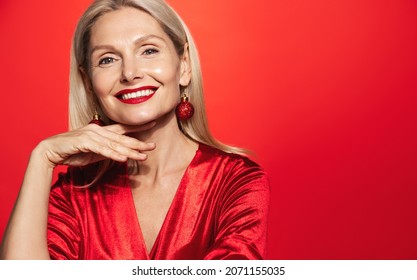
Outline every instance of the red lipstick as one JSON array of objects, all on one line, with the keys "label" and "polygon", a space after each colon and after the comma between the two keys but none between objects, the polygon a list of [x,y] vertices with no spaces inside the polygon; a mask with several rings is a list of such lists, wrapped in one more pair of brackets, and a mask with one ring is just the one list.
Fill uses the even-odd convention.
[{"label": "red lipstick", "polygon": [[125,89],[118,92],[115,96],[122,102],[126,104],[137,104],[142,103],[152,98],[158,88],[159,87],[151,86],[143,86],[143,87],[132,89]]}]

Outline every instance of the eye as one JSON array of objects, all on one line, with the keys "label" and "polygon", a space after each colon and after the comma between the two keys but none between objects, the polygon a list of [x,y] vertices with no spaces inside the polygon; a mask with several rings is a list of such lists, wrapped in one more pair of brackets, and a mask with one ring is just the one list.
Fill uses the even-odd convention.
[{"label": "eye", "polygon": [[116,61],[116,59],[112,57],[105,57],[99,60],[99,65],[107,65],[112,63]]},{"label": "eye", "polygon": [[142,53],[145,55],[150,55],[155,54],[159,52],[157,49],[153,48],[149,48],[147,49]]}]

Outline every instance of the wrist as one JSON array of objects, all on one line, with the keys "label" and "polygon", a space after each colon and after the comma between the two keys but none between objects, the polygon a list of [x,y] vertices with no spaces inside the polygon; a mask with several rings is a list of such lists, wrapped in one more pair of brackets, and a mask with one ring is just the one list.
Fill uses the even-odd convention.
[{"label": "wrist", "polygon": [[40,195],[43,197],[43,203],[47,202],[47,198],[49,193],[53,174],[54,168],[55,167],[51,162],[47,160],[45,155],[47,151],[43,145],[44,144],[39,144],[32,150],[24,177],[21,189],[21,193],[30,193],[29,197],[36,197]]},{"label": "wrist", "polygon": [[35,163],[38,168],[43,168],[52,170],[58,165],[49,160],[48,153],[51,153],[50,152],[47,145],[45,141],[41,141],[32,151],[30,158],[29,163]]}]

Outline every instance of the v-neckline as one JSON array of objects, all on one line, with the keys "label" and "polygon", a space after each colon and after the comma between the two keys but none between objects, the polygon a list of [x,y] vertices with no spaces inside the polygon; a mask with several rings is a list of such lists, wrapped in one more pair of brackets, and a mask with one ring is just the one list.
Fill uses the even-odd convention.
[{"label": "v-neckline", "polygon": [[198,147],[192,159],[186,168],[182,176],[170,205],[156,237],[149,252],[145,242],[145,240],[140,223],[133,195],[132,188],[129,177],[127,165],[125,171],[127,184],[129,187],[131,201],[130,199],[130,203],[131,206],[129,210],[133,215],[135,219],[135,226],[137,230],[140,245],[148,260],[154,259],[156,254],[159,241],[168,221],[170,220],[172,209],[178,199],[178,195],[185,186],[184,180],[189,172],[191,166],[194,165],[198,158],[198,155],[201,150],[202,144],[198,142]]}]

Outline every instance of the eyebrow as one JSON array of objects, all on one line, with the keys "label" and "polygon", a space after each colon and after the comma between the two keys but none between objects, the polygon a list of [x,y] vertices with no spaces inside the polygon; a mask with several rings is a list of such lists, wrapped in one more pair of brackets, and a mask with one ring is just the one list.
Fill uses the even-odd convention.
[{"label": "eyebrow", "polygon": [[[161,37],[156,35],[151,34],[139,38],[134,41],[135,46],[136,45],[138,45],[141,43],[150,39],[156,38],[165,42],[167,41],[165,39]],[[98,45],[93,48],[92,47],[90,54],[93,54],[95,51],[103,49],[110,49],[114,50],[115,49],[114,46],[110,45]]]}]

